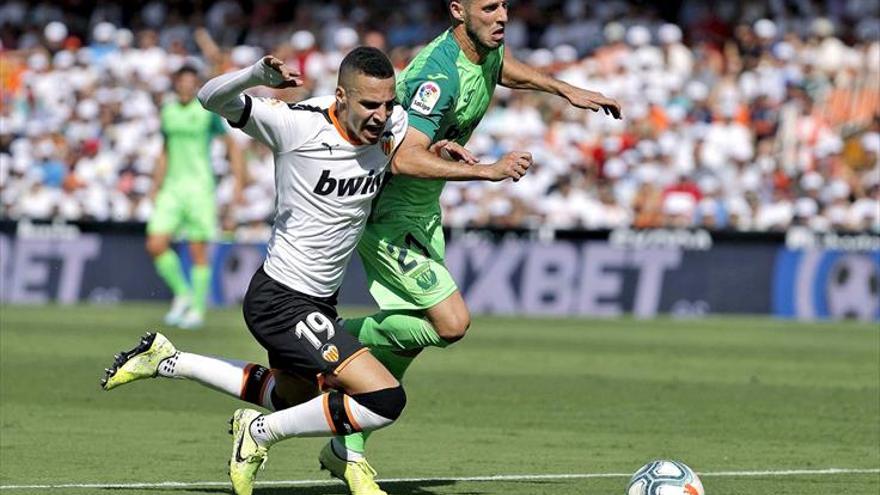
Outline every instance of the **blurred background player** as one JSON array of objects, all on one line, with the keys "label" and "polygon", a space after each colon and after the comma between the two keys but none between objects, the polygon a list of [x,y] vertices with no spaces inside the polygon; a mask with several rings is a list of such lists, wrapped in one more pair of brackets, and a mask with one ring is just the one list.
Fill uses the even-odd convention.
[{"label": "blurred background player", "polygon": [[[523,64],[503,49],[509,3],[502,0],[453,0],[448,3],[453,26],[420,51],[401,74],[397,84],[398,100],[407,108],[410,118],[406,141],[402,145],[393,163],[395,175],[380,195],[358,248],[366,271],[371,293],[380,307],[380,312],[368,317],[345,320],[344,327],[358,337],[400,379],[419,350],[428,346],[444,347],[462,338],[471,324],[468,308],[444,262],[445,242],[442,226],[440,196],[446,181],[521,179],[532,163],[531,153],[513,151],[489,167],[475,165],[476,159],[469,156],[466,163],[439,162],[429,150],[434,142],[447,139],[464,146],[485,114],[497,84],[514,89],[532,89],[563,97],[574,107],[600,111],[620,120],[620,106],[614,99],[556,80]],[[364,464],[366,434],[333,439],[320,455],[320,463],[346,482],[355,495],[384,494],[371,479],[372,468],[365,475],[353,476],[354,463]]]},{"label": "blurred background player", "polygon": [[[214,177],[210,149],[213,138],[223,136],[229,157],[230,166],[235,178],[235,197],[240,198],[244,180],[244,168],[242,156],[236,143],[226,131],[225,125],[220,117],[205,110],[195,97],[200,84],[198,73],[194,68],[184,66],[175,73],[173,83],[177,99],[164,105],[161,110],[161,129],[164,140],[163,149],[154,171],[151,195],[155,206],[147,225],[146,249],[153,259],[157,272],[174,294],[171,307],[165,317],[165,323],[183,328],[197,328],[203,325],[211,277],[207,244],[215,237],[217,229],[217,214]],[[181,262],[170,242],[176,235],[188,242],[191,261],[189,277],[185,275]]]}]

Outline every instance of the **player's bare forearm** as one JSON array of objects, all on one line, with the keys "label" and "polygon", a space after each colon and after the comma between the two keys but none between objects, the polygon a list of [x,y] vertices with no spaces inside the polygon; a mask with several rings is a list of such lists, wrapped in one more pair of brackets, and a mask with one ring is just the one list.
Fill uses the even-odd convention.
[{"label": "player's bare forearm", "polygon": [[488,180],[486,167],[477,166],[456,161],[445,160],[419,144],[404,142],[398,150],[392,161],[392,172],[396,175],[404,175],[424,179],[440,179],[452,181]]},{"label": "player's bare forearm", "polygon": [[243,199],[243,191],[247,183],[247,174],[242,149],[230,134],[226,134],[225,138],[225,142],[229,159],[230,167],[234,181],[234,203],[241,203]]},{"label": "player's bare forearm", "polygon": [[521,62],[505,51],[501,77],[501,85],[513,89],[527,89],[540,91],[563,97],[574,106],[595,111],[601,110],[617,119],[621,119],[621,109],[619,104],[616,100],[607,97],[600,93],[576,87],[545,74]]},{"label": "player's bare forearm", "polygon": [[503,61],[500,85],[513,89],[536,90],[564,97],[563,92],[563,87],[565,84],[521,62],[511,55],[506,49]]},{"label": "player's bare forearm", "polygon": [[212,65],[212,71],[215,71],[220,65],[222,61],[222,57],[221,50],[214,41],[207,29],[203,28],[197,28],[194,32],[194,41],[199,48],[206,60],[210,61]]},{"label": "player's bare forearm", "polygon": [[242,97],[244,90],[257,86],[263,85],[276,88],[296,87],[302,84],[302,79],[298,72],[288,67],[280,60],[268,55],[251,66],[240,70],[220,75],[207,81],[196,96],[205,109],[218,114],[231,121],[238,121],[245,107]]},{"label": "player's bare forearm", "polygon": [[[392,173],[425,179],[440,179],[450,181],[468,181],[477,180],[500,181],[510,178],[516,181],[523,177],[531,164],[532,158],[528,152],[516,152],[508,153],[497,162],[486,165],[480,165],[475,157],[464,148],[454,143],[443,141],[432,144],[430,138],[422,132],[410,127],[400,147],[392,160]],[[439,155],[444,155],[450,159],[442,159]]]}]

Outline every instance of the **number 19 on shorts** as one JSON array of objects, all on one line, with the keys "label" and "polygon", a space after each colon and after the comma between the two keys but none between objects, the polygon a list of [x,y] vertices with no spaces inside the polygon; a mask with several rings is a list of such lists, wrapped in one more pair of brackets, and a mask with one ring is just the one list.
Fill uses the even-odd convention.
[{"label": "number 19 on shorts", "polygon": [[295,327],[295,334],[300,339],[304,338],[316,349],[321,349],[323,344],[316,334],[326,333],[326,339],[328,341],[334,337],[335,333],[333,322],[327,317],[319,312],[313,312],[308,315],[304,321],[299,321]]}]

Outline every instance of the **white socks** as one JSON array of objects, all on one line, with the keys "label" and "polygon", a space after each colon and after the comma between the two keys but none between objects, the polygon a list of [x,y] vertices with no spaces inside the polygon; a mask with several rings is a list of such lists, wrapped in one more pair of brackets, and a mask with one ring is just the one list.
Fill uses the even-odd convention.
[{"label": "white socks", "polygon": [[251,424],[251,433],[258,444],[265,446],[269,446],[285,438],[293,436],[325,436],[330,434],[331,427],[325,414],[324,402],[326,393],[297,406],[259,417]]},{"label": "white socks", "polygon": [[[299,405],[258,417],[250,426],[251,433],[258,444],[268,447],[281,440],[291,437],[306,437],[344,435],[359,431],[370,431],[390,425],[393,421],[378,414],[365,407],[349,396],[334,391],[332,400],[328,392]],[[275,378],[269,370],[244,361],[230,360],[179,351],[173,356],[161,362],[158,369],[158,376],[190,379],[231,396],[257,402],[270,411],[274,409],[270,399],[275,385]],[[356,460],[364,455],[349,450],[334,440],[333,449],[341,459]],[[255,383],[249,378],[256,367],[269,374]],[[246,386],[255,390],[245,391]]]},{"label": "white socks", "polygon": [[[187,378],[206,386],[237,398],[242,398],[244,383],[247,369],[250,363],[244,361],[230,360],[179,351],[173,356],[161,362],[158,371],[159,376],[174,378]],[[261,398],[262,406],[272,411],[271,392],[274,387],[275,381],[274,377],[270,377]]]},{"label": "white socks", "polygon": [[328,399],[331,394],[323,394],[300,405],[259,417],[251,424],[251,433],[258,444],[267,447],[281,440],[292,437],[311,437],[349,434],[358,431],[370,431],[390,425],[393,421],[369,410],[347,395],[343,396],[345,422],[353,427],[351,431],[337,431],[332,418],[334,414],[340,414],[344,411],[331,412]]}]

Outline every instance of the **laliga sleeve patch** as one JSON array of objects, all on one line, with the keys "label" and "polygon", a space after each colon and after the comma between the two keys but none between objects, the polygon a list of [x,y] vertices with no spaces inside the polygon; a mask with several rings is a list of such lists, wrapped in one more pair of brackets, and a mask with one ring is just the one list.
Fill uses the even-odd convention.
[{"label": "laliga sleeve patch", "polygon": [[436,82],[428,81],[419,86],[413,99],[411,106],[412,109],[424,115],[429,115],[433,110],[439,100],[441,93],[441,88]]}]

